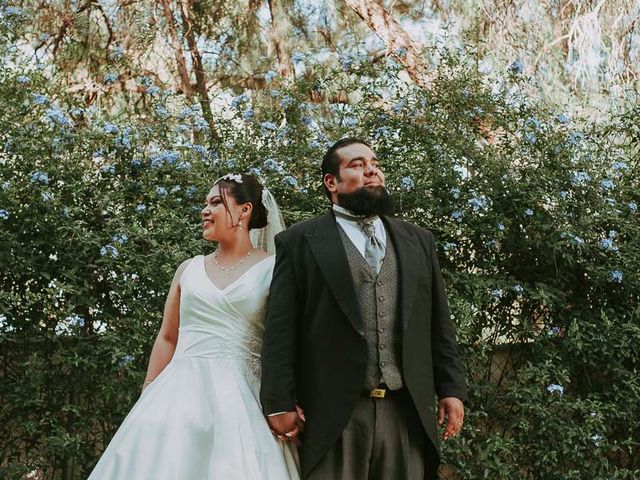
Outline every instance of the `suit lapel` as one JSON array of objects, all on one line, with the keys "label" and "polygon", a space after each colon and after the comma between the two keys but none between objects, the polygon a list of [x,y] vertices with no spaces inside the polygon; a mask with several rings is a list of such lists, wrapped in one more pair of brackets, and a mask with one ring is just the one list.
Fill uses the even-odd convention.
[{"label": "suit lapel", "polygon": [[408,233],[398,225],[396,220],[386,217],[381,217],[395,247],[397,259],[398,259],[401,310],[403,330],[406,330],[414,301],[418,283],[419,275],[419,260],[421,252],[417,245],[418,241],[414,236]]},{"label": "suit lapel", "polygon": [[363,328],[361,315],[354,283],[336,221],[332,213],[328,213],[320,218],[315,232],[311,232],[306,234],[309,245],[329,288],[333,294],[338,304],[357,331],[363,334]]}]

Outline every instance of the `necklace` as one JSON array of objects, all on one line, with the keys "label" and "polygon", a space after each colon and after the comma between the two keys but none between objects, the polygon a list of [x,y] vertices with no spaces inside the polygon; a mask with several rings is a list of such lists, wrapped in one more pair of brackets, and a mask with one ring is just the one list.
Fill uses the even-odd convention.
[{"label": "necklace", "polygon": [[255,249],[252,249],[248,251],[246,256],[241,259],[238,263],[229,267],[225,267],[220,264],[218,260],[218,250],[214,251],[213,258],[216,265],[223,273],[228,274],[233,270],[239,266],[252,254]]}]

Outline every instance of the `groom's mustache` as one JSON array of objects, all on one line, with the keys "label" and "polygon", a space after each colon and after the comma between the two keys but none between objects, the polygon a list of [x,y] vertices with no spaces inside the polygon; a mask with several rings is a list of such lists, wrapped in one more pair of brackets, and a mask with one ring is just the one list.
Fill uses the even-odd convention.
[{"label": "groom's mustache", "polygon": [[337,197],[338,205],[350,210],[353,214],[366,216],[383,215],[388,215],[392,213],[394,207],[393,200],[388,190],[383,186],[377,186],[373,187],[362,187],[350,193],[339,193]]}]

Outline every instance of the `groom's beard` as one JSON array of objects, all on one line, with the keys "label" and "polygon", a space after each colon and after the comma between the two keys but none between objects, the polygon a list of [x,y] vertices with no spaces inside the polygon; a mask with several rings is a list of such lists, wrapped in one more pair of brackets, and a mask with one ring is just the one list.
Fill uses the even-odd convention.
[{"label": "groom's beard", "polygon": [[393,200],[386,188],[382,186],[374,187],[363,187],[350,193],[339,193],[337,199],[338,205],[345,208],[354,214],[364,216],[387,215],[393,213]]}]

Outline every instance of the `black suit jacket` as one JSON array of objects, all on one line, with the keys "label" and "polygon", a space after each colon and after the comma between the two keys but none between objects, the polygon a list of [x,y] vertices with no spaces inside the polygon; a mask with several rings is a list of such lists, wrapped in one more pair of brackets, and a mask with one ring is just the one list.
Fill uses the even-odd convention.
[{"label": "black suit jacket", "polygon": [[[276,259],[268,306],[262,353],[262,379],[260,396],[265,414],[294,410],[296,401],[305,410],[306,421],[300,452],[303,479],[307,475],[341,434],[353,412],[357,399],[364,393],[364,378],[368,355],[359,306],[353,281],[334,215],[328,214],[294,225],[276,237]],[[405,384],[412,398],[429,439],[427,477],[434,478],[439,461],[435,398],[453,396],[466,401],[465,380],[449,319],[450,315],[431,232],[397,219],[382,217],[385,227],[397,251],[400,283],[400,311],[403,331],[402,371]]]}]

